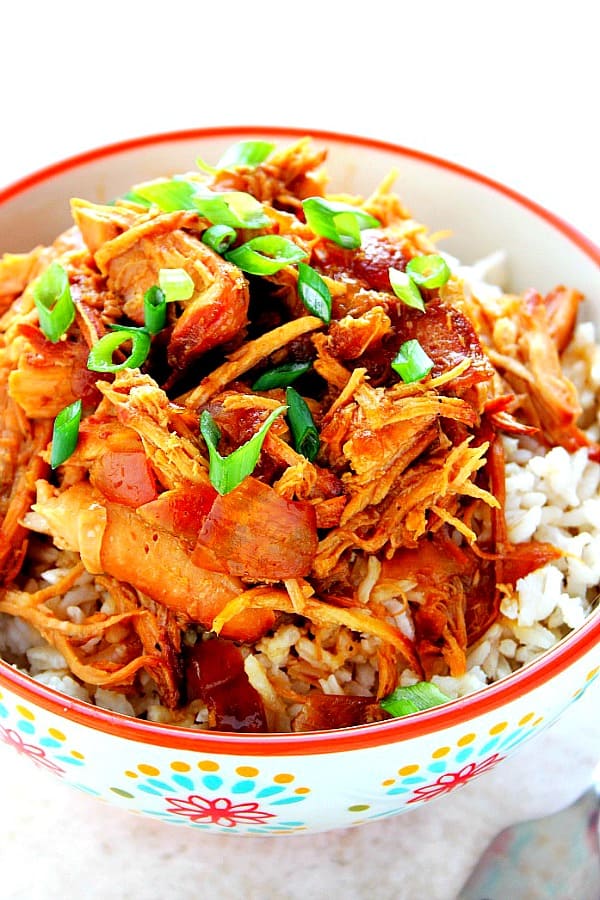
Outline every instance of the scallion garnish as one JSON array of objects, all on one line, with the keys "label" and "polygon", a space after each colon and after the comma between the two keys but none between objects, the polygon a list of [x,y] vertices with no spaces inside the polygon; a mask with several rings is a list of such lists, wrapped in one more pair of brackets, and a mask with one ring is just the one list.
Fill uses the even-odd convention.
[{"label": "scallion garnish", "polygon": [[320,197],[311,197],[302,201],[304,211],[307,224],[314,233],[326,238],[347,249],[354,249],[361,246],[361,230],[380,226],[380,222],[375,218],[363,210],[345,203],[330,201]]},{"label": "scallion garnish", "polygon": [[75,307],[72,299],[68,277],[64,268],[54,261],[43,273],[33,287],[33,298],[38,314],[40,328],[44,334],[51,342],[56,343],[69,328],[75,317]]},{"label": "scallion garnish", "polygon": [[319,452],[320,442],[318,431],[307,403],[293,387],[288,387],[286,391],[286,401],[288,405],[287,417],[294,442],[295,449],[310,461],[314,460]]},{"label": "scallion garnish", "polygon": [[326,283],[316,270],[303,262],[299,262],[297,288],[299,296],[307,310],[327,323],[331,321],[331,294]]},{"label": "scallion garnish", "polygon": [[426,254],[414,257],[406,264],[406,272],[418,286],[427,289],[434,289],[443,286],[449,280],[451,273],[449,268],[443,257],[437,254]]},{"label": "scallion garnish", "polygon": [[221,170],[238,166],[256,167],[268,157],[275,148],[275,144],[269,142],[256,140],[245,140],[233,144],[224,152],[216,166],[212,166],[200,158],[196,160],[197,166],[202,170],[214,174]]},{"label": "scallion garnish", "polygon": [[237,235],[235,229],[230,226],[222,224],[215,224],[206,229],[202,235],[202,241],[218,254],[223,255],[235,240]]},{"label": "scallion garnish", "polygon": [[240,191],[221,192],[213,191],[199,182],[190,181],[183,178],[175,178],[168,181],[146,183],[135,186],[131,193],[132,198],[138,197],[143,201],[152,203],[165,212],[171,212],[179,210],[195,210],[212,224],[222,224],[235,228],[260,228],[270,224],[270,220],[261,203],[249,193]]},{"label": "scallion garnish", "polygon": [[[107,373],[117,372],[125,368],[138,368],[146,361],[151,345],[151,338],[149,333],[144,329],[121,326],[115,326],[115,330],[103,336],[91,349],[88,357],[87,368],[92,371]],[[113,356],[114,352],[127,343],[131,343],[130,355],[121,363],[113,363]]]},{"label": "scallion garnish", "polygon": [[432,682],[419,682],[409,686],[396,688],[393,692],[380,701],[381,707],[395,717],[406,715],[424,710],[443,704],[451,699],[443,693]]},{"label": "scallion garnish", "polygon": [[188,209],[193,211],[196,207],[194,201],[197,191],[197,186],[184,179],[174,179],[166,181],[152,182],[136,185],[130,193],[130,197],[139,203],[138,198],[142,201],[157,206],[164,212],[171,212]]},{"label": "scallion garnish", "polygon": [[225,258],[239,267],[242,271],[256,275],[271,275],[288,265],[295,263],[307,257],[307,253],[291,240],[277,235],[261,235],[224,254]]},{"label": "scallion garnish", "polygon": [[259,391],[265,391],[277,388],[286,387],[293,383],[302,375],[310,370],[312,364],[309,360],[308,362],[298,362],[286,363],[267,371],[260,375],[252,385],[252,390]]},{"label": "scallion garnish", "polygon": [[412,339],[403,343],[391,364],[392,369],[396,372],[405,383],[411,383],[419,381],[426,377],[433,368],[434,363],[423,349],[418,340]]},{"label": "scallion garnish", "polygon": [[156,334],[164,328],[166,321],[166,301],[164,292],[158,285],[154,285],[145,292],[144,297],[144,325],[146,330],[151,334]]},{"label": "scallion garnish", "polygon": [[147,199],[144,199],[141,195],[137,194],[132,190],[120,195],[119,200],[124,201],[135,203],[136,205],[143,206],[149,208],[153,203]]},{"label": "scallion garnish", "polygon": [[389,277],[391,285],[396,296],[407,306],[425,312],[425,305],[418,287],[411,277],[407,273],[392,267],[389,267]]},{"label": "scallion garnish", "polygon": [[242,166],[255,167],[264,161],[272,152],[275,148],[275,144],[270,142],[257,140],[244,140],[236,143],[230,146],[221,157],[217,165],[217,169],[225,169],[234,166]]},{"label": "scallion garnish", "polygon": [[213,224],[222,224],[234,228],[261,228],[270,224],[270,220],[261,203],[249,193],[243,192],[224,192],[220,193],[206,190],[197,192],[194,199],[194,208],[205,218]]},{"label": "scallion garnish", "polygon": [[82,408],[82,401],[79,399],[62,409],[55,419],[53,430],[50,465],[53,470],[68,459],[74,451],[77,445]]},{"label": "scallion garnish", "polygon": [[159,273],[158,285],[163,294],[167,303],[172,302],[180,302],[185,301],[191,298],[194,292],[195,288],[193,280],[185,270],[180,268],[160,268]]},{"label": "scallion garnish", "polygon": [[285,410],[285,406],[279,406],[270,413],[256,433],[252,438],[225,457],[220,454],[217,448],[221,435],[219,428],[208,410],[203,411],[200,418],[200,427],[201,433],[207,445],[209,454],[209,478],[214,488],[222,495],[229,493],[254,471],[258,461],[264,440],[269,429],[277,417]]}]

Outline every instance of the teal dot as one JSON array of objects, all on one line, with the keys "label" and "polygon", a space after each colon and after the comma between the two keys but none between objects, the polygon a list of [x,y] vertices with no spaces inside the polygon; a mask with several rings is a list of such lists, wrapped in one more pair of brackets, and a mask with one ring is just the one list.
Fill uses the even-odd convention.
[{"label": "teal dot", "polygon": [[434,773],[442,773],[446,771],[447,766],[445,760],[441,760],[433,763],[428,766],[428,770]]},{"label": "teal dot", "polygon": [[412,776],[406,777],[403,780],[403,784],[407,785],[420,784],[426,780],[421,776],[416,775]]},{"label": "teal dot", "polygon": [[62,755],[55,758],[62,762],[75,766],[83,766],[84,764],[83,760],[77,759],[73,757],[69,756],[62,756]]},{"label": "teal dot", "polygon": [[387,791],[387,794],[391,795],[395,795],[409,793],[409,789],[404,787],[398,786]]},{"label": "teal dot", "polygon": [[495,737],[489,741],[481,748],[478,755],[483,756],[487,755],[490,751],[496,747],[499,741],[499,737]]},{"label": "teal dot", "polygon": [[171,785],[164,782],[155,778],[148,778],[147,783],[153,787],[157,788],[163,791],[171,791],[172,787]]},{"label": "teal dot", "polygon": [[203,777],[202,782],[208,789],[212,790],[216,790],[222,786],[223,782],[222,778],[214,774],[210,774]]},{"label": "teal dot", "polygon": [[456,756],[456,761],[460,763],[465,761],[472,755],[473,751],[473,747],[465,747],[458,752]]},{"label": "teal dot", "polygon": [[285,805],[293,803],[299,802],[305,799],[305,795],[293,795],[295,796],[286,797],[273,801],[272,805]]},{"label": "teal dot", "polygon": [[282,793],[285,789],[282,785],[273,785],[262,789],[256,794],[256,798],[263,798],[276,795]]},{"label": "teal dot", "polygon": [[44,747],[52,749],[59,748],[61,745],[61,743],[55,739],[50,737],[42,737],[39,741],[40,745]]},{"label": "teal dot", "polygon": [[35,726],[32,722],[25,720],[20,720],[16,723],[18,729],[22,732],[29,735],[33,735],[35,732]]},{"label": "teal dot", "polygon": [[8,717],[9,714],[7,709],[4,705],[0,703],[0,717],[4,718]]},{"label": "teal dot", "polygon": [[174,783],[187,789],[192,790],[194,789],[194,783],[192,779],[185,775],[179,774],[175,774],[172,779]]},{"label": "teal dot", "polygon": [[517,733],[510,734],[508,738],[501,742],[500,747],[502,749],[511,749],[519,744],[527,738],[532,732],[531,730],[528,731],[524,730]]},{"label": "teal dot", "polygon": [[161,792],[148,785],[144,784],[138,784],[138,791],[157,796],[161,796]]},{"label": "teal dot", "polygon": [[233,794],[241,794],[250,792],[254,790],[255,786],[255,782],[252,780],[243,780],[234,784],[231,789]]}]

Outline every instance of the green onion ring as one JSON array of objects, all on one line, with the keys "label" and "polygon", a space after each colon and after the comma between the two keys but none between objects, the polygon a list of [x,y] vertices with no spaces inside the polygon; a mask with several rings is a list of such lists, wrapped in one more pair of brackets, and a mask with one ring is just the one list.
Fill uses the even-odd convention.
[{"label": "green onion ring", "polygon": [[200,430],[208,448],[209,456],[209,478],[214,488],[222,495],[227,494],[240,484],[245,478],[253,472],[258,462],[263,443],[269,429],[277,417],[285,410],[285,406],[277,406],[265,420],[258,431],[245,443],[224,458],[219,452],[217,448],[221,435],[220,430],[208,410],[203,411],[200,418]]},{"label": "green onion ring", "polygon": [[266,391],[277,388],[286,387],[293,383],[300,377],[311,369],[312,364],[309,360],[308,362],[296,362],[286,363],[262,373],[252,385],[252,390],[257,391]]},{"label": "green onion ring", "polygon": [[427,254],[413,257],[406,265],[406,272],[420,288],[433,289],[443,286],[450,278],[451,272],[446,262],[443,257],[437,254]]},{"label": "green onion ring", "polygon": [[418,340],[412,339],[403,343],[391,364],[391,368],[396,372],[405,383],[413,383],[421,380],[427,376],[433,367],[434,363],[424,350]]},{"label": "green onion ring", "polygon": [[[103,336],[91,349],[88,357],[87,368],[92,371],[107,373],[117,372],[126,368],[139,368],[146,361],[151,345],[151,336],[143,329],[139,329],[120,326],[113,331]],[[132,346],[130,354],[122,363],[113,363],[113,353],[127,342],[131,342]]]},{"label": "green onion ring", "polygon": [[50,465],[53,470],[68,459],[74,451],[77,445],[82,408],[82,400],[78,399],[60,411],[54,420]]},{"label": "green onion ring", "polygon": [[167,309],[165,295],[158,285],[154,285],[145,292],[144,297],[144,326],[146,331],[150,334],[156,334],[162,330],[165,326]]},{"label": "green onion ring", "polygon": [[43,273],[33,287],[33,295],[34,303],[38,313],[40,328],[44,334],[51,342],[56,343],[68,329],[74,320],[75,316],[75,306],[72,299],[68,277],[64,268],[54,261]]},{"label": "green onion ring", "polygon": [[236,231],[233,227],[222,224],[213,224],[202,233],[202,241],[218,254],[223,255],[229,248],[235,240],[237,235]]},{"label": "green onion ring", "polygon": [[255,275],[269,275],[274,274],[286,266],[297,262],[307,257],[307,253],[294,242],[278,235],[261,235],[224,254],[224,258],[236,265],[243,271]]},{"label": "green onion ring", "polygon": [[402,271],[390,266],[389,271],[390,283],[395,295],[407,306],[425,312],[425,305],[418,286],[408,273]]},{"label": "green onion ring", "polygon": [[287,417],[294,442],[295,449],[312,462],[319,452],[320,442],[318,431],[308,405],[301,395],[292,387],[288,387],[286,391],[286,400],[288,407]]},{"label": "green onion ring", "polygon": [[316,270],[303,262],[298,262],[298,277],[297,288],[299,296],[307,310],[327,323],[331,322],[331,313],[332,303],[330,291],[326,283]]}]

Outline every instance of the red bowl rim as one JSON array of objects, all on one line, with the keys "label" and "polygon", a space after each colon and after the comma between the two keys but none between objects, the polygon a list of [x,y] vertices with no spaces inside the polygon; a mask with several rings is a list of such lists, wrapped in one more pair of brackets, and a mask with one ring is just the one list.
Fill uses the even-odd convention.
[{"label": "red bowl rim", "polygon": [[[59,716],[99,731],[147,744],[206,753],[259,756],[283,756],[330,753],[377,747],[404,741],[468,722],[478,716],[501,708],[504,704],[524,697],[527,693],[562,673],[600,643],[600,614],[595,614],[578,629],[535,660],[500,681],[439,707],[403,718],[344,729],[294,734],[244,735],[199,731],[132,718],[97,707],[48,688],[0,659],[0,683],[20,697]],[[600,248],[567,222],[528,197],[481,173],[450,160],[406,146],[362,135],[307,128],[272,126],[231,125],[188,129],[144,135],[105,145],[68,157],[36,171],[0,190],[0,205],[61,174],[95,161],[152,145],[211,137],[274,137],[296,139],[309,135],[317,141],[342,143],[388,152],[426,163],[486,186],[521,205],[557,230],[600,267]]]}]

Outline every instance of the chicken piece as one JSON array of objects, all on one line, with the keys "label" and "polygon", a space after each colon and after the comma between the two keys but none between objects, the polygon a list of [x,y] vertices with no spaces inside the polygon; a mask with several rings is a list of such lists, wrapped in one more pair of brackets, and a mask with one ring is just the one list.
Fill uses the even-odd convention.
[{"label": "chicken piece", "polygon": [[168,341],[167,356],[170,366],[178,373],[205,352],[232,339],[246,326],[249,297],[248,282],[240,269],[229,263],[184,228],[198,225],[198,215],[187,210],[143,218],[131,228],[101,246],[94,257],[102,273],[106,275],[108,288],[124,298],[124,312],[139,325],[143,324],[143,296],[148,289],[158,283],[160,268],[183,268],[194,282],[194,293],[191,299],[180,304],[182,311],[174,325]]},{"label": "chicken piece", "polygon": [[549,333],[556,346],[559,353],[563,352],[571,339],[575,326],[580,305],[584,296],[579,292],[561,285],[556,287],[542,299],[547,311],[549,326]]},{"label": "chicken piece", "polygon": [[[126,506],[108,501],[88,483],[80,482],[62,492],[56,492],[43,480],[37,483],[37,500],[32,509],[48,523],[45,532],[50,535],[57,546],[79,552],[88,571],[107,574],[136,588],[158,603],[179,613],[184,620],[200,623],[205,629],[211,629],[213,620],[227,603],[243,592],[241,581],[230,576],[206,571],[193,563],[185,544],[172,534],[157,528]],[[223,635],[242,641],[254,641],[273,626],[275,619],[273,611],[248,609],[228,622]]]},{"label": "chicken piece", "polygon": [[209,484],[208,463],[200,452],[197,437],[188,432],[178,407],[170,401],[165,393],[150,376],[144,375],[137,370],[125,369],[117,373],[112,383],[98,383],[101,392],[110,403],[119,422],[134,430],[141,439],[150,462],[161,483],[169,490],[190,484]]},{"label": "chicken piece", "polygon": [[391,320],[382,307],[375,306],[360,316],[355,317],[347,316],[337,321],[332,322],[329,329],[329,342],[332,355],[339,359],[346,360],[356,359],[364,354],[366,350],[380,344],[383,337],[390,332],[392,327]]},{"label": "chicken piece", "polygon": [[70,203],[72,217],[77,226],[88,249],[93,254],[108,242],[113,240],[125,231],[132,227],[140,217],[129,208],[117,205],[105,205],[97,204],[78,198],[73,198]]},{"label": "chicken piece", "polygon": [[42,456],[51,438],[52,421],[45,419],[28,422],[13,399],[8,395],[6,384],[6,370],[2,371],[3,382],[0,387],[0,583],[7,583],[14,579],[21,569],[28,542],[28,531],[21,523],[35,495],[35,481],[47,473],[47,465]]},{"label": "chicken piece", "polygon": [[245,191],[251,194],[261,202],[293,210],[301,208],[301,200],[310,196],[321,195],[325,184],[325,175],[317,170],[326,157],[326,151],[316,149],[309,138],[302,138],[291,146],[275,150],[266,161],[256,167],[238,166],[220,170],[215,175],[211,187],[219,191]]},{"label": "chicken piece", "polygon": [[559,445],[572,452],[583,446],[590,446],[590,439],[576,426],[582,412],[575,386],[563,373],[556,341],[565,327],[558,324],[557,311],[552,325],[544,298],[535,292],[528,292],[523,298],[505,297],[505,310],[512,312],[511,319],[502,314],[495,320],[488,355],[514,393],[519,397],[519,418],[525,418],[527,423],[538,429],[542,438],[551,446]]},{"label": "chicken piece", "polygon": [[28,253],[21,253],[17,254],[7,253],[0,258],[0,314],[4,313],[14,299],[22,293],[34,275],[43,248],[39,246]]},{"label": "chicken piece", "polygon": [[101,376],[87,369],[88,346],[76,329],[71,329],[67,338],[52,345],[37,326],[24,323],[18,326],[9,352],[16,365],[8,380],[9,394],[30,418],[53,418],[66,406],[80,398],[87,407],[96,405],[100,397],[96,383]]}]

